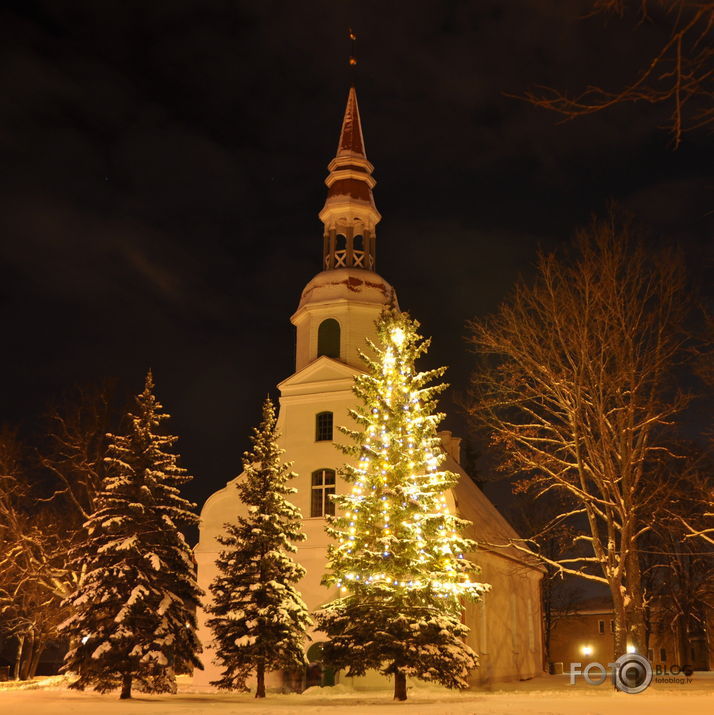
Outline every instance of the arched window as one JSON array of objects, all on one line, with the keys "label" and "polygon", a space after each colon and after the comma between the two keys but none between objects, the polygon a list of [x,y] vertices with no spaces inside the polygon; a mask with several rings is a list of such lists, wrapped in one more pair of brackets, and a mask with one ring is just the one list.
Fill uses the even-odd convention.
[{"label": "arched window", "polygon": [[321,323],[318,329],[318,346],[317,357],[324,355],[332,358],[339,359],[340,355],[340,326],[336,319],[328,318]]},{"label": "arched window", "polygon": [[331,441],[333,438],[333,412],[321,412],[316,415],[315,428],[315,441]]},{"label": "arched window", "polygon": [[334,515],[335,511],[335,505],[329,497],[335,493],[335,471],[331,469],[320,469],[312,472],[311,501],[311,517],[318,517],[328,515]]}]

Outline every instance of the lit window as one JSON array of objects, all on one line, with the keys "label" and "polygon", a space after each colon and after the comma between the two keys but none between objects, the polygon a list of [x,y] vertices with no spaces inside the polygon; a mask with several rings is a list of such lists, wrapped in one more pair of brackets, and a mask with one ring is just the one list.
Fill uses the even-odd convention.
[{"label": "lit window", "polygon": [[315,430],[315,441],[331,441],[333,438],[333,412],[321,412],[316,415]]},{"label": "lit window", "polygon": [[336,359],[340,359],[340,326],[337,320],[332,318],[328,318],[319,325],[318,332],[318,344],[317,357],[324,355]]},{"label": "lit window", "polygon": [[312,472],[311,507],[311,517],[317,517],[328,515],[334,515],[335,511],[335,507],[329,495],[335,495],[335,474],[334,470],[328,469],[321,469]]}]

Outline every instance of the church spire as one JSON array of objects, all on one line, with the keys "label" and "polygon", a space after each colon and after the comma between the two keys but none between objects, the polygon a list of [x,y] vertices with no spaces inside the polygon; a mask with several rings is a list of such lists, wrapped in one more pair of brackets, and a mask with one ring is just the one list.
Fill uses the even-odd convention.
[{"label": "church spire", "polygon": [[349,91],[347,103],[342,125],[337,151],[337,156],[354,155],[366,160],[366,156],[355,87],[353,85]]},{"label": "church spire", "polygon": [[325,182],[328,188],[327,199],[319,216],[324,225],[323,270],[340,268],[359,268],[375,271],[375,226],[382,218],[375,206],[372,190],[376,183],[372,175],[374,166],[367,160],[355,87],[351,86],[349,92],[336,155],[328,166],[329,174]]}]

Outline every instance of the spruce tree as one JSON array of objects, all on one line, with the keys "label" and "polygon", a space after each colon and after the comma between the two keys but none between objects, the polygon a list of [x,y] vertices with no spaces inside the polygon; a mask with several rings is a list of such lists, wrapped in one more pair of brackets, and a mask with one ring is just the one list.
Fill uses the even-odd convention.
[{"label": "spruce tree", "polygon": [[80,689],[90,687],[103,693],[121,686],[121,699],[131,697],[132,686],[143,692],[176,692],[176,675],[202,666],[197,656],[201,649],[196,634],[195,612],[202,594],[196,582],[196,561],[180,529],[197,526],[195,506],[180,496],[179,488],[192,478],[177,463],[177,455],[170,450],[178,438],[160,433],[160,425],[169,418],[155,396],[152,375],[148,373],[143,391],[136,399],[136,409],[128,415],[125,435],[110,435],[106,463],[107,473],[96,501],[96,510],[83,525],[86,537],[72,555],[82,578],[76,593],[65,601],[73,613],[60,629],[71,645],[62,670],[79,676],[69,687]]},{"label": "spruce tree", "polygon": [[322,583],[340,588],[341,596],[316,613],[317,626],[331,638],[322,651],[326,659],[338,668],[347,668],[347,675],[363,675],[370,667],[395,678],[395,699],[406,700],[406,676],[414,676],[455,688],[468,688],[468,674],[477,664],[477,655],[462,641],[469,629],[460,622],[463,597],[478,600],[489,586],[474,581],[479,569],[464,556],[476,545],[460,534],[469,523],[449,513],[445,492],[456,484],[457,475],[439,468],[444,458],[436,428],[443,415],[434,412],[437,396],[447,385],[429,383],[443,375],[445,368],[417,373],[414,361],[428,350],[429,341],[417,334],[419,324],[394,308],[386,308],[377,324],[378,344],[369,343],[376,358],[361,355],[367,366],[366,374],[355,377],[354,391],[363,404],[349,413],[363,430],[341,429],[352,441],[341,448],[357,460],[341,470],[345,480],[353,486],[350,493],[333,497],[339,511],[326,528],[335,541],[328,551],[328,570]]},{"label": "spruce tree", "polygon": [[217,539],[224,548],[217,560],[219,574],[210,587],[215,601],[207,610],[214,616],[207,623],[215,634],[217,663],[223,667],[222,678],[211,683],[222,689],[247,690],[246,679],[255,671],[257,681],[256,698],[265,697],[265,673],[272,670],[302,667],[307,664],[303,647],[307,629],[311,624],[307,608],[295,586],[306,571],[288,555],[297,551],[295,543],[306,539],[301,530],[301,513],[287,498],[295,489],[288,486],[289,480],[295,477],[290,464],[280,461],[284,451],[278,445],[275,411],[270,399],[266,398],[262,410],[262,419],[251,439],[252,448],[244,454],[243,464],[244,476],[235,483],[241,502],[248,506],[248,515],[224,526],[225,533]]}]

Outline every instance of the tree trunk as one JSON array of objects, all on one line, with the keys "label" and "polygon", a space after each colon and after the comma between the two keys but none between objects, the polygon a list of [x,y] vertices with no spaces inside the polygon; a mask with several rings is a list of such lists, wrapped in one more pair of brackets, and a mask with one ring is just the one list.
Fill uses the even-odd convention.
[{"label": "tree trunk", "polygon": [[257,664],[256,670],[257,684],[256,693],[255,698],[265,698],[265,665],[263,660],[260,660]]},{"label": "tree trunk", "polygon": [[132,674],[124,674],[122,678],[122,684],[120,696],[120,699],[129,699],[133,696],[131,695],[132,683]]},{"label": "tree trunk", "polygon": [[651,608],[648,606],[643,609],[644,618],[645,636],[645,649],[642,654],[647,655],[649,651],[651,641],[652,631]]},{"label": "tree trunk", "polygon": [[647,656],[647,643],[644,608],[639,559],[639,553],[636,544],[630,544],[627,559],[627,590],[630,600],[628,611],[629,618],[628,629],[631,644],[639,654]]},{"label": "tree trunk", "polygon": [[627,629],[626,616],[623,598],[618,583],[611,583],[610,586],[611,595],[613,600],[613,607],[615,627],[614,648],[614,655],[615,659],[626,653],[627,647]]},{"label": "tree trunk", "polygon": [[689,650],[690,646],[689,639],[689,628],[690,614],[686,612],[682,612],[678,621],[676,630],[677,638],[678,664],[681,670],[685,665],[690,665]]},{"label": "tree trunk", "polygon": [[31,665],[35,648],[35,639],[34,634],[31,630],[25,639],[20,666],[20,680],[24,681],[30,678]]},{"label": "tree trunk", "polygon": [[20,680],[20,670],[21,664],[24,645],[25,635],[17,635],[17,647],[16,656],[13,673],[13,680]]},{"label": "tree trunk", "polygon": [[553,627],[552,620],[552,582],[550,579],[549,569],[541,583],[542,608],[543,618],[542,628],[543,630],[543,667],[546,672],[549,672],[550,660],[550,646]]},{"label": "tree trunk", "polygon": [[544,672],[549,672],[551,659],[550,658],[550,646],[552,627],[549,618],[548,621],[543,624],[543,660],[542,664]]},{"label": "tree trunk", "polygon": [[29,669],[29,679],[34,678],[36,674],[41,656],[45,648],[45,642],[38,637],[35,641],[33,657],[32,658]]},{"label": "tree trunk", "polygon": [[406,676],[400,669],[396,669],[394,675],[395,679],[394,690],[394,700],[403,701],[407,701],[407,693]]}]

